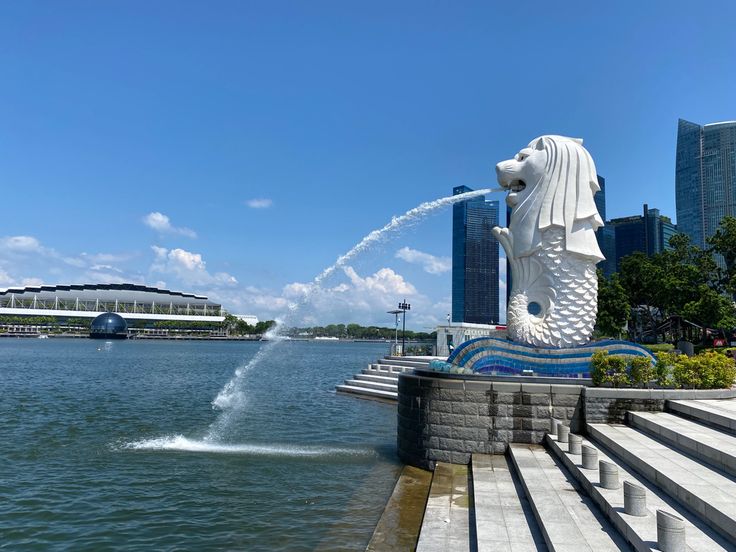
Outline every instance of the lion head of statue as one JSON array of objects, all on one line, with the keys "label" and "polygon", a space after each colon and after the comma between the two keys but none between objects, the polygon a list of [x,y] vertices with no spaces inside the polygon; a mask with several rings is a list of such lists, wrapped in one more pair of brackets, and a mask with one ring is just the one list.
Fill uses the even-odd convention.
[{"label": "lion head of statue", "polygon": [[595,165],[590,155],[582,145],[582,140],[560,136],[548,135],[537,138],[531,142],[511,159],[498,163],[496,168],[499,184],[509,191],[506,202],[512,210],[508,231],[511,236],[511,250],[506,253],[518,258],[529,255],[541,248],[544,231],[553,227],[563,228],[565,232],[565,250],[597,262],[604,259],[596,240],[595,230],[603,224],[594,201],[594,195],[599,189]]}]

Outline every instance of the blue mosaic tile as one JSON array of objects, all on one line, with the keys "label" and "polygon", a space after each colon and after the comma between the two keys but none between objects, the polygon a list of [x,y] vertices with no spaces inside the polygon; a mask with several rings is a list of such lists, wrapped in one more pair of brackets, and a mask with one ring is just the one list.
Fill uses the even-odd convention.
[{"label": "blue mosaic tile", "polygon": [[470,370],[475,373],[488,374],[492,372],[508,374],[520,374],[525,370],[532,370],[536,375],[574,378],[589,377],[591,356],[597,351],[606,350],[613,356],[629,355],[646,356],[654,362],[653,356],[644,348],[631,342],[615,340],[607,340],[596,342],[573,348],[559,349],[534,347],[497,338],[486,337],[473,339],[462,344],[449,356],[446,362],[433,361],[431,367],[440,371],[449,371],[455,368]]}]

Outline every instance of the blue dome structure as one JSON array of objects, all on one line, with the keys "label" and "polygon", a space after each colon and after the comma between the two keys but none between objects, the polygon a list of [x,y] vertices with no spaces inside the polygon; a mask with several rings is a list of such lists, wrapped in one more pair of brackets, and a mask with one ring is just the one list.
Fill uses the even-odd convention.
[{"label": "blue dome structure", "polygon": [[90,338],[105,339],[126,339],[128,336],[128,329],[127,322],[119,314],[108,312],[98,316],[91,322],[90,331]]}]

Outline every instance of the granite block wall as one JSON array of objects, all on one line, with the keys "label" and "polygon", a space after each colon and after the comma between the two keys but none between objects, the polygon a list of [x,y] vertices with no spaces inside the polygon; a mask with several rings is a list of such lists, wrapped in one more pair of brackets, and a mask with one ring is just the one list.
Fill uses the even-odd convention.
[{"label": "granite block wall", "polygon": [[459,376],[451,378],[432,377],[415,374],[402,374],[399,378],[398,429],[397,441],[399,456],[405,463],[432,470],[436,461],[467,464],[472,453],[503,454],[509,443],[541,443],[553,417],[571,425],[574,432],[582,427],[582,386],[529,383],[496,382]]},{"label": "granite block wall", "polygon": [[454,375],[433,375],[429,372],[416,371],[399,375],[397,441],[399,458],[405,463],[426,469],[433,469],[436,462],[467,464],[472,453],[503,454],[509,443],[542,443],[553,418],[569,425],[572,432],[583,433],[586,423],[626,423],[626,411],[663,411],[668,399],[711,399],[736,397],[736,390],[661,390],[596,388],[573,384],[553,384],[531,383],[529,378],[520,378],[519,382],[495,381],[489,377]]}]

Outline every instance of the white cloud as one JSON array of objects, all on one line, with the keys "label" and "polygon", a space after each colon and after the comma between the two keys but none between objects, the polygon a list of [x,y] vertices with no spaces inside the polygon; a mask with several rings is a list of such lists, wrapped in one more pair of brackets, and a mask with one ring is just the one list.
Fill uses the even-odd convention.
[{"label": "white cloud", "polygon": [[246,205],[251,208],[258,209],[263,209],[271,207],[273,204],[273,200],[266,198],[255,198],[245,201]]},{"label": "white cloud", "polygon": [[417,294],[416,288],[401,276],[389,268],[382,268],[373,275],[362,279],[352,267],[346,266],[343,270],[350,280],[356,291],[374,293],[388,295],[412,296]]},{"label": "white cloud", "polygon": [[205,262],[201,254],[187,251],[181,248],[169,249],[155,245],[151,247],[156,257],[151,267],[151,272],[170,275],[178,279],[182,284],[191,285],[233,286],[239,282],[233,276],[225,272],[219,272],[212,274],[207,270]]},{"label": "white cloud", "polygon": [[63,254],[50,247],[46,246],[34,236],[10,236],[0,238],[0,287],[36,286],[45,283],[87,283],[91,282],[110,283],[121,283],[125,282],[144,283],[144,278],[140,273],[116,266],[117,263],[134,258],[136,255],[101,253],[92,254],[84,253],[72,255]]},{"label": "white cloud", "polygon": [[186,227],[177,227],[172,225],[169,217],[163,213],[157,212],[151,212],[143,218],[143,223],[147,226],[163,234],[176,234],[192,238],[196,238],[197,236],[196,232]]},{"label": "white cloud", "polygon": [[[406,299],[412,303],[414,308],[424,312],[432,303],[401,275],[390,268],[382,268],[371,274],[362,277],[352,266],[342,268],[342,273],[334,276],[345,280],[336,282],[330,287],[316,287],[311,283],[293,282],[284,286],[280,294],[275,291],[247,287],[230,300],[242,311],[251,312],[262,318],[284,318],[287,313],[292,312],[286,319],[287,325],[309,326],[340,322],[347,323],[351,322],[389,326],[393,325],[393,318],[385,312],[394,309],[399,301]],[[413,318],[409,327],[417,327],[420,318]],[[299,304],[300,308],[290,311],[289,307]]]},{"label": "white cloud", "polygon": [[91,270],[100,271],[110,271],[118,273],[124,272],[120,269],[111,265],[103,264],[96,264],[89,267]]},{"label": "white cloud", "polygon": [[24,253],[29,252],[35,253],[38,252],[44,252],[45,248],[43,248],[37,238],[30,236],[10,236],[6,237],[0,238],[0,247],[4,250]]},{"label": "white cloud", "polygon": [[448,257],[439,257],[407,247],[404,247],[396,252],[395,257],[412,264],[417,264],[421,266],[426,273],[433,274],[441,274],[452,270],[452,260]]}]

